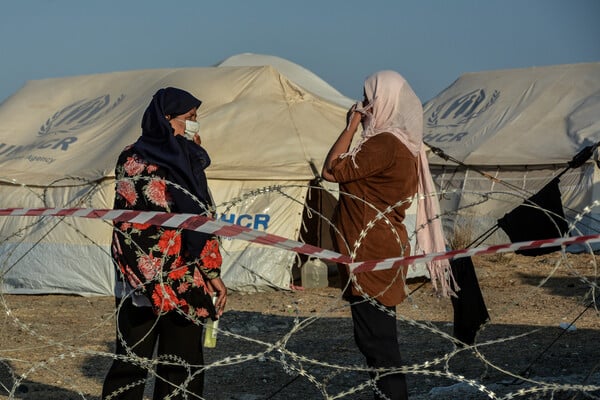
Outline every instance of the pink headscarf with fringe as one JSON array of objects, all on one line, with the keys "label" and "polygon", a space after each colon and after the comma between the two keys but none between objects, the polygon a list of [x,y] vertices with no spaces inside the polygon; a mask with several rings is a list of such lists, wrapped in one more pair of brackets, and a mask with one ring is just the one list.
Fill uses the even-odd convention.
[{"label": "pink headscarf with fringe", "polygon": [[[414,254],[427,254],[435,252],[442,252],[446,250],[440,216],[439,204],[436,200],[434,187],[423,143],[423,111],[421,102],[405,79],[398,72],[388,70],[375,73],[365,80],[364,88],[366,96],[370,103],[364,106],[357,102],[354,110],[364,114],[361,138],[355,147],[340,157],[351,156],[354,162],[354,156],[360,151],[362,144],[375,135],[385,132],[391,133],[401,141],[418,160],[418,199],[416,221],[416,247]],[[433,288],[444,296],[449,296],[454,294],[450,283],[453,279],[449,263],[446,259],[427,263]]]}]

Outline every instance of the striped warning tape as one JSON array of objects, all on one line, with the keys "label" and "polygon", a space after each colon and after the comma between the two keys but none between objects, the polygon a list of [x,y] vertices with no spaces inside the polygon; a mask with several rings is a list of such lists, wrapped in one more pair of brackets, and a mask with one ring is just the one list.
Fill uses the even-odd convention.
[{"label": "striped warning tape", "polygon": [[186,229],[265,245],[296,252],[339,263],[347,264],[354,273],[388,269],[405,265],[450,259],[454,259],[486,254],[510,252],[521,250],[600,242],[600,234],[528,241],[427,254],[376,260],[353,262],[350,257],[328,250],[250,228],[204,216],[193,214],[146,211],[103,209],[68,208],[0,208],[0,216],[46,216],[63,217],[67,216],[123,222],[158,225],[165,227]]},{"label": "striped warning tape", "polygon": [[254,243],[266,245],[341,263],[348,264],[352,261],[350,257],[328,250],[250,228],[204,216],[194,214],[128,210],[108,209],[61,208],[0,208],[0,216],[46,216],[65,217],[65,216],[107,220],[110,221],[157,225],[165,227],[186,229],[209,234],[248,241]]}]

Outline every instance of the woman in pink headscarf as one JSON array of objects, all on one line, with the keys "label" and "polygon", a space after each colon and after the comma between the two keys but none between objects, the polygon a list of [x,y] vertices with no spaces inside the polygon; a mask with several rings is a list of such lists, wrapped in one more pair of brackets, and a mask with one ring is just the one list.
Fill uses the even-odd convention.
[{"label": "woman in pink headscarf", "polygon": [[[407,231],[403,223],[406,211],[417,191],[421,194],[432,192],[432,183],[422,141],[423,114],[421,102],[404,78],[394,71],[381,71],[367,78],[364,85],[364,100],[349,109],[347,125],[333,145],[325,161],[322,173],[323,179],[339,183],[340,195],[334,218],[334,243],[336,250],[358,261],[373,260],[410,255],[411,251]],[[395,309],[407,296],[405,281],[407,267],[350,274],[347,265],[339,264],[343,297],[351,303],[355,341],[371,368],[396,368],[402,365],[397,336]],[[420,196],[417,214],[417,244],[419,252],[444,251],[444,244],[432,197]],[[408,395],[404,374],[373,373],[375,399],[406,399]],[[448,263],[429,266],[434,286],[438,280],[443,289],[447,288],[444,278]],[[364,130],[356,145],[349,149],[360,122]]]}]

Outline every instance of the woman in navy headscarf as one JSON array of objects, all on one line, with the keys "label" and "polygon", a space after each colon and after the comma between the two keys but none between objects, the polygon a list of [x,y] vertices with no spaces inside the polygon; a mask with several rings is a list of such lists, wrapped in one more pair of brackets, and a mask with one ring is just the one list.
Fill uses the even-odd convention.
[{"label": "woman in navy headscarf", "polygon": [[[116,353],[119,357],[115,359],[104,382],[102,398],[142,400],[148,369],[141,366],[152,357],[157,344],[156,378],[153,398],[157,400],[167,397],[174,399],[186,398],[183,393],[201,396],[203,391],[203,364],[202,339],[203,325],[207,318],[216,319],[222,314],[227,298],[227,290],[220,277],[221,256],[216,238],[198,232],[137,223],[115,223],[112,244],[112,255],[119,272],[115,291],[118,311]],[[211,215],[212,205],[204,171],[211,163],[208,154],[200,145],[196,117],[201,101],[184,90],[169,87],[157,91],[142,118],[142,136],[120,154],[115,170],[117,181],[114,208],[136,210]],[[214,292],[217,296],[214,305],[211,298]],[[193,136],[193,140],[187,139],[185,135]]]}]

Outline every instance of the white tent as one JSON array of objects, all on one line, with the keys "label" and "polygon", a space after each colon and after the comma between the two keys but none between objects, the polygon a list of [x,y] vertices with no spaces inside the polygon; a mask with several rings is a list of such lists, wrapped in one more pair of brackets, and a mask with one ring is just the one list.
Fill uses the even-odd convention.
[{"label": "white tent", "polygon": [[[424,108],[425,142],[441,150],[453,159],[446,160],[430,152],[430,165],[438,190],[448,191],[441,197],[440,204],[445,214],[445,230],[448,237],[459,234],[458,230],[471,230],[473,240],[495,225],[498,219],[521,203],[529,195],[537,192],[555,176],[566,170],[559,181],[566,218],[570,220],[594,200],[600,199],[598,169],[592,159],[579,168],[567,169],[567,165],[580,150],[600,142],[600,63],[584,63],[464,74],[449,87],[427,103]],[[573,233],[598,233],[600,226],[598,212],[597,208],[578,224],[579,231]],[[487,243],[509,242],[508,238],[499,230]],[[462,168],[460,162],[470,167]]]},{"label": "white tent", "polygon": [[[210,187],[221,219],[296,240],[300,234],[308,184],[320,170],[327,152],[344,125],[346,110],[353,103],[311,72],[291,62],[274,57],[247,54],[230,58],[217,67],[145,70],[32,81],[0,105],[0,207],[58,207],[112,208],[114,189],[114,163],[121,150],[139,137],[141,117],[152,96],[161,87],[174,86],[188,90],[204,101],[199,112],[202,140],[213,161],[207,172]],[[110,223],[78,218],[58,218],[2,217],[0,221],[0,273],[4,293],[75,293],[85,295],[106,295],[113,293],[114,271],[109,255]],[[255,290],[266,287],[288,287],[296,254],[239,241],[224,240],[223,278],[230,289]]]}]

